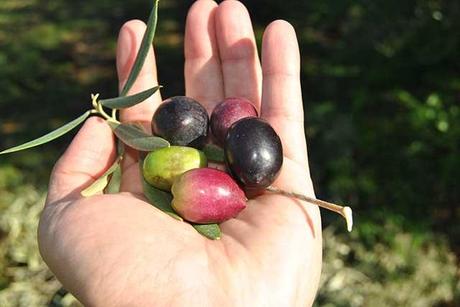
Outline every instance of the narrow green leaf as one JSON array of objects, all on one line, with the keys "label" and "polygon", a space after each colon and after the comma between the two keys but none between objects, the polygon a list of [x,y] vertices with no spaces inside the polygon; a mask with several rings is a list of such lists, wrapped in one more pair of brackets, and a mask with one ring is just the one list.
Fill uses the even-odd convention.
[{"label": "narrow green leaf", "polygon": [[170,193],[160,190],[154,187],[149,184],[143,179],[143,188],[144,194],[148,201],[154,206],[164,212],[176,219],[180,221],[184,221],[180,216],[176,214],[171,205],[172,197]]},{"label": "narrow green leaf", "polygon": [[109,182],[109,176],[116,171],[119,166],[120,166],[121,156],[119,156],[109,169],[100,177],[88,187],[81,192],[81,196],[87,197],[91,196],[103,191],[105,189]]},{"label": "narrow green leaf", "polygon": [[144,178],[142,174],[143,159],[139,159],[139,165],[141,176],[144,194],[150,204],[151,204],[160,210],[166,213],[172,217],[180,221],[184,221],[180,216],[176,214],[171,205],[171,203],[173,196],[169,193],[158,189],[150,185]]},{"label": "narrow green leaf", "polygon": [[133,95],[129,96],[124,96],[108,99],[103,99],[99,101],[103,106],[108,108],[115,109],[121,109],[131,107],[144,101],[158,91],[161,86],[157,86]]},{"label": "narrow green leaf", "polygon": [[182,222],[184,221],[182,217],[181,217],[177,214],[172,212],[162,211],[164,212],[168,215],[177,220]]},{"label": "narrow green leaf", "polygon": [[146,133],[134,125],[130,124],[119,124],[112,122],[108,122],[112,129],[114,133],[122,142],[131,147],[137,150],[142,151],[153,151],[161,148],[170,146],[169,142],[162,138],[153,136]]},{"label": "narrow green leaf", "polygon": [[206,144],[202,149],[202,150],[205,154],[208,160],[216,162],[224,162],[225,160],[224,150],[220,147],[216,145],[212,144]]},{"label": "narrow green leaf", "polygon": [[151,204],[158,208],[159,209],[165,212],[172,213],[176,214],[175,213],[171,205],[172,198],[173,198],[171,194],[167,192],[158,189],[154,187],[149,184],[144,180],[143,182],[143,186],[144,194]]},{"label": "narrow green leaf", "polygon": [[61,127],[43,136],[31,141],[15,147],[0,152],[0,155],[19,151],[27,149],[41,145],[49,142],[56,139],[65,134],[73,129],[85,120],[91,114],[89,110],[82,115]]},{"label": "narrow green leaf", "polygon": [[208,238],[213,240],[217,240],[221,238],[221,232],[220,228],[218,224],[192,224],[192,225],[199,233]]},{"label": "narrow green leaf", "polygon": [[105,194],[116,194],[120,192],[121,172],[121,165],[118,165],[118,166],[109,178],[109,182],[104,191]]},{"label": "narrow green leaf", "polygon": [[155,34],[157,24],[158,12],[158,0],[155,0],[149,19],[147,23],[147,27],[145,32],[137,55],[132,69],[128,78],[119,96],[126,96],[136,80],[143,66],[148,53],[153,41]]},{"label": "narrow green leaf", "polygon": [[121,140],[117,139],[116,142],[117,152],[118,156],[123,156],[125,151],[125,146],[123,142]]}]

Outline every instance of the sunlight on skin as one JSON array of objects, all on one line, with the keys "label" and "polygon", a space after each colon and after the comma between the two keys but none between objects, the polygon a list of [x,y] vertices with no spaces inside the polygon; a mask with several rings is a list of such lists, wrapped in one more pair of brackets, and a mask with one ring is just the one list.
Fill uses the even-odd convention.
[{"label": "sunlight on skin", "polygon": [[[102,119],[92,118],[87,121],[56,165],[52,175],[47,203],[39,224],[40,250],[46,262],[64,286],[84,304],[90,306],[302,306],[312,303],[317,290],[321,268],[321,222],[318,208],[281,195],[265,194],[249,201],[248,206],[238,217],[222,223],[222,240],[211,241],[198,234],[190,225],[175,220],[147,203],[143,198],[136,152],[131,150],[124,159],[121,192],[115,195],[99,195],[84,199],[79,194],[109,167],[115,158],[115,146],[111,130]],[[239,1],[227,0],[218,6],[213,0],[197,0],[190,10],[187,21],[185,41],[185,68],[186,94],[200,101],[210,111],[216,103],[228,96],[246,96],[260,106],[261,116],[268,120],[280,135],[285,151],[283,169],[274,186],[282,189],[300,191],[314,198],[308,167],[303,125],[299,54],[295,33],[292,27],[284,21],[275,21],[267,27],[264,37],[261,66],[257,55],[254,36],[247,10]],[[130,21],[122,27],[118,43],[117,66],[121,85],[128,75],[145,27],[140,21]],[[159,92],[143,103],[121,112],[121,121],[148,122],[161,99]],[[136,93],[158,84],[153,49],[131,93]]]}]

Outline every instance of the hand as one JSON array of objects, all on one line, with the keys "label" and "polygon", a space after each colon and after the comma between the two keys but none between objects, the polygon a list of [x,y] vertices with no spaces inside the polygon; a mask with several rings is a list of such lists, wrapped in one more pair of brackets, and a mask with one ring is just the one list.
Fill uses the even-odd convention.
[{"label": "hand", "polygon": [[[114,162],[116,152],[111,129],[102,119],[93,117],[86,122],[53,170],[47,202],[39,224],[39,245],[43,258],[64,286],[84,304],[90,306],[305,306],[313,302],[317,290],[321,267],[321,229],[318,207],[283,196],[268,194],[250,200],[246,209],[235,218],[221,224],[223,234],[221,240],[211,241],[198,234],[191,226],[173,219],[146,202],[142,194],[136,151],[128,150],[122,165],[121,193],[84,198],[80,196],[81,190],[88,186]],[[268,26],[264,34],[262,49],[262,68],[259,62],[251,21],[245,8],[239,1],[227,0],[218,6],[214,1],[197,0],[188,13],[185,37],[185,68],[186,94],[203,103],[209,112],[224,97],[243,96],[254,102],[260,110],[260,115],[271,123],[282,139],[285,157],[281,174],[274,185],[282,189],[314,195],[309,173],[304,133],[298,46],[294,30],[286,21],[275,21]],[[121,87],[128,76],[146,26],[141,21],[129,21],[121,30],[118,43],[117,68]],[[157,106],[161,103],[161,95],[157,94],[145,102],[120,113],[121,121],[148,122]],[[152,50],[131,94],[154,86],[157,82],[155,58]]]}]

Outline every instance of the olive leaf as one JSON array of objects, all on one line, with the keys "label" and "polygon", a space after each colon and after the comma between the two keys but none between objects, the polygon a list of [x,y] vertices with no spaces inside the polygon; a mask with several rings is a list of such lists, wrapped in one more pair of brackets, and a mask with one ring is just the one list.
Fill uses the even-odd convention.
[{"label": "olive leaf", "polygon": [[99,102],[105,107],[113,109],[121,109],[131,107],[144,101],[151,96],[161,88],[161,86],[157,86],[133,95],[128,96],[124,96],[108,99],[101,99]]},{"label": "olive leaf", "polygon": [[91,196],[103,191],[105,189],[109,182],[109,176],[116,171],[120,164],[120,162],[122,158],[123,157],[119,156],[109,169],[100,177],[88,187],[81,192],[81,196],[87,197]]},{"label": "olive leaf", "polygon": [[107,185],[104,190],[105,195],[106,194],[116,194],[120,192],[121,172],[121,163],[119,163],[119,164],[115,169],[113,173],[109,176],[109,181]]},{"label": "olive leaf", "polygon": [[199,233],[208,238],[213,240],[217,240],[221,238],[221,232],[220,228],[218,224],[192,224],[192,225]]},{"label": "olive leaf", "polygon": [[34,140],[30,141],[18,146],[5,150],[0,152],[0,155],[19,151],[27,149],[41,145],[49,142],[56,139],[70,131],[76,127],[85,120],[86,120],[91,113],[91,111],[87,111],[79,117],[75,119],[61,127],[45,135]]},{"label": "olive leaf", "polygon": [[132,124],[119,124],[114,122],[108,121],[108,123],[111,127],[114,133],[122,142],[131,147],[137,150],[142,151],[153,151],[161,148],[170,146],[169,142],[162,138],[153,136],[146,133],[139,128]]},{"label": "olive leaf", "polygon": [[149,203],[153,205],[157,208],[171,216],[180,221],[184,221],[181,217],[175,213],[171,205],[172,198],[173,198],[171,194],[167,192],[158,189],[154,187],[147,183],[144,178],[143,183],[143,189],[145,197],[148,199]]},{"label": "olive leaf", "polygon": [[224,162],[225,160],[224,150],[220,147],[216,145],[212,144],[206,144],[202,149],[202,150],[205,154],[208,160],[216,162]]},{"label": "olive leaf", "polygon": [[147,23],[147,27],[145,32],[137,55],[132,69],[128,78],[125,84],[120,93],[120,96],[126,96],[129,91],[136,80],[142,68],[144,63],[153,41],[155,34],[157,24],[158,12],[158,0],[155,0],[152,10]]},{"label": "olive leaf", "polygon": [[117,139],[116,141],[116,145],[117,151],[118,156],[123,156],[125,151],[125,147],[124,144],[121,140]]},{"label": "olive leaf", "polygon": [[178,215],[175,212],[171,205],[171,200],[172,202],[173,197],[170,193],[160,190],[150,185],[145,179],[143,175],[143,159],[139,159],[139,166],[144,194],[150,204],[151,204],[162,211],[166,213],[172,217],[180,221],[184,220]]}]

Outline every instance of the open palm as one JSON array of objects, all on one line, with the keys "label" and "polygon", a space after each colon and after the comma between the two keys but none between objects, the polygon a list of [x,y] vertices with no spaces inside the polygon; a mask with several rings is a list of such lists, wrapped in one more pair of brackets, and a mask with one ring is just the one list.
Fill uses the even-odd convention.
[{"label": "open palm", "polygon": [[[235,218],[221,224],[222,238],[216,241],[208,240],[196,232],[190,225],[173,219],[146,202],[142,195],[136,151],[128,150],[123,161],[121,193],[81,198],[80,191],[90,184],[113,163],[116,153],[112,132],[105,122],[98,118],[90,118],[85,124],[54,168],[50,184],[48,199],[40,221],[39,232],[40,249],[44,259],[65,287],[87,306],[304,306],[312,303],[316,293],[321,267],[321,231],[319,210],[314,206],[280,195],[266,194],[249,201],[247,208]],[[299,75],[299,52],[295,34],[291,26],[283,21],[274,21],[265,31],[262,45],[262,68],[259,60],[250,18],[244,6],[238,1],[228,0],[219,5],[209,0],[197,0],[188,14],[185,38],[185,67],[186,95],[198,99],[210,112],[214,105],[226,97],[245,97],[256,103],[262,117],[269,121],[281,137],[285,156],[282,171],[274,185],[283,189],[313,195],[308,166],[304,133],[302,102]],[[118,44],[117,63],[120,85],[124,84],[134,61],[145,27],[141,21],[129,21],[121,30]],[[149,122],[155,109],[161,102],[161,97],[157,94],[150,99],[121,113],[121,121]],[[155,57],[152,50],[141,73],[130,93],[135,93],[157,84]]]}]

